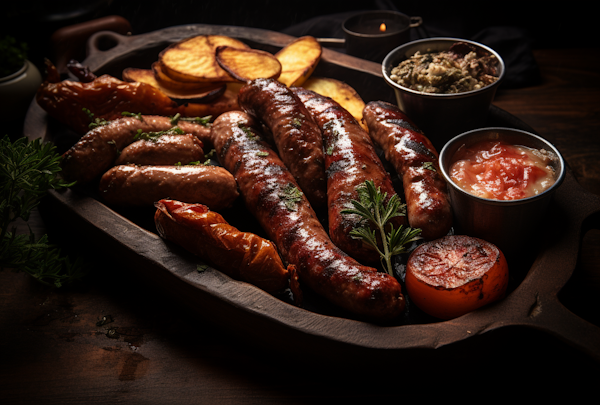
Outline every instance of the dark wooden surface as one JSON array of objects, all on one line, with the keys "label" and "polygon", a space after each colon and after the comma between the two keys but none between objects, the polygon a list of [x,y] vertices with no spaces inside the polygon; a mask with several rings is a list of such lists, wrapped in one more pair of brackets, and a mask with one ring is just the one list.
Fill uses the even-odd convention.
[{"label": "dark wooden surface", "polygon": [[[435,392],[457,383],[464,387],[488,386],[494,397],[513,394],[519,388],[536,397],[562,390],[576,396],[590,390],[600,374],[600,364],[546,333],[517,327],[501,328],[439,350],[439,358],[424,364],[413,358],[402,364],[381,362],[368,368],[353,369],[315,361],[309,364],[297,358],[293,346],[283,354],[198,318],[195,312],[167,300],[158,288],[140,282],[117,264],[104,261],[100,247],[97,254],[89,258],[91,271],[85,282],[74,287],[55,290],[44,287],[27,276],[7,271],[0,272],[0,391],[3,404],[100,404],[119,403],[140,404],[191,403],[224,404],[336,403],[360,400],[371,403],[404,400],[416,392]],[[578,181],[590,192],[600,195],[600,94],[598,65],[600,54],[598,49],[546,49],[534,51],[544,79],[540,85],[519,89],[499,91],[494,104],[521,119],[555,144],[563,154]],[[580,262],[572,278],[559,295],[569,310],[599,326],[600,268],[600,230],[593,229],[583,235]],[[43,226],[35,216],[30,223],[36,231],[44,232]],[[561,221],[560,217],[549,216],[549,221]],[[113,322],[99,324],[104,316]]]}]

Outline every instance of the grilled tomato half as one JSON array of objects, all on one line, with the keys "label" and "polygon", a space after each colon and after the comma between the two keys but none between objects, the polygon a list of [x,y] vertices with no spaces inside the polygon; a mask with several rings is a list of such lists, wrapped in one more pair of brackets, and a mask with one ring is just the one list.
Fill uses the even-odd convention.
[{"label": "grilled tomato half", "polygon": [[407,263],[405,284],[408,295],[415,305],[426,313],[439,319],[448,320],[458,317],[490,303],[502,299],[506,293],[509,275],[507,262],[502,251],[493,244],[477,238],[461,235],[453,235],[422,244],[412,252]]}]

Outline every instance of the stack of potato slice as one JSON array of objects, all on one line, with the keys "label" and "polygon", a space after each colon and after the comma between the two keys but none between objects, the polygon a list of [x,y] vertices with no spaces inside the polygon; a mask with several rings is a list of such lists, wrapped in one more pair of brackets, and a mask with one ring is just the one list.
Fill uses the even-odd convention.
[{"label": "stack of potato slice", "polygon": [[362,124],[363,101],[353,88],[342,82],[334,79],[311,77],[321,58],[322,48],[318,41],[310,36],[299,37],[274,54],[253,48],[237,39],[221,35],[199,35],[182,40],[167,47],[160,53],[157,61],[153,63],[150,69],[126,68],[123,72],[123,80],[131,82],[142,82],[152,85],[174,100],[184,103],[208,103],[220,97],[235,97],[240,87],[248,81],[258,78],[274,78],[288,86],[303,86],[325,96],[330,97],[344,107]]}]

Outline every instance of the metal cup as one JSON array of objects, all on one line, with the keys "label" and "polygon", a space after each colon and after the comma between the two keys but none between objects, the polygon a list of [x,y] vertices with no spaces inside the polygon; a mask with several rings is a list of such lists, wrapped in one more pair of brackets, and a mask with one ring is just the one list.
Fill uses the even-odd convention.
[{"label": "metal cup", "polygon": [[[504,62],[498,53],[486,46],[472,41],[454,38],[431,38],[409,42],[394,49],[383,59],[382,70],[384,79],[394,90],[398,106],[424,132],[438,150],[451,138],[463,132],[484,126],[490,106],[497,90],[504,76],[505,70]],[[421,53],[447,51],[454,43],[459,41],[469,43],[494,55],[499,60],[499,77],[497,81],[480,89],[456,94],[436,94],[420,92],[401,86],[390,78],[391,70],[420,50]]]},{"label": "metal cup", "polygon": [[[539,230],[541,222],[546,214],[546,210],[553,194],[561,184],[565,176],[565,163],[560,153],[553,145],[543,138],[525,131],[509,128],[491,127],[470,131],[457,136],[448,142],[442,150],[439,157],[441,171],[448,184],[457,232],[486,240],[496,245],[508,256],[515,256],[519,254],[519,249],[524,242],[533,240]],[[453,182],[449,174],[450,167],[453,162],[453,157],[459,149],[485,140],[498,140],[511,144],[546,150],[555,154],[558,158],[552,163],[555,171],[555,183],[542,193],[531,197],[515,200],[496,200],[483,198],[472,195]]]}]

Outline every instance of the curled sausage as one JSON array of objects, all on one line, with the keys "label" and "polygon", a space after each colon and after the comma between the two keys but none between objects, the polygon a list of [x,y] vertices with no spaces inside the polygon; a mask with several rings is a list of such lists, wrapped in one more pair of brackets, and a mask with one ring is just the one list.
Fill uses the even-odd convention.
[{"label": "curled sausage", "polygon": [[229,223],[219,214],[200,204],[187,204],[176,200],[162,199],[155,204],[157,209],[154,217],[155,225],[160,236],[165,239],[174,242],[233,278],[250,283],[270,293],[278,293],[289,286],[291,269],[285,267],[273,243],[252,233],[240,231]]},{"label": "curled sausage", "polygon": [[235,111],[222,114],[214,122],[211,133],[218,159],[235,177],[246,205],[267,233],[270,240],[274,241],[284,261],[295,266],[301,282],[336,305],[361,318],[372,321],[387,321],[397,317],[404,311],[405,303],[399,282],[387,273],[378,272],[375,268],[362,265],[335,246],[319,221],[310,203],[301,191],[295,179],[278,156],[261,137],[256,119],[243,112]]},{"label": "curled sausage", "polygon": [[318,127],[311,118],[306,108],[290,88],[276,80],[268,79],[256,79],[243,86],[240,90],[238,100],[240,107],[249,114],[254,116],[268,127],[272,135],[281,159],[286,165],[315,209],[322,207],[326,204],[327,197],[322,135]]},{"label": "curled sausage", "polygon": [[233,92],[227,90],[224,95],[208,103],[191,103],[179,104],[155,87],[145,83],[123,81],[109,75],[103,75],[99,77],[91,77],[89,82],[82,82],[70,80],[60,80],[60,75],[54,65],[46,59],[46,67],[48,74],[45,81],[39,87],[36,96],[37,104],[59,122],[71,128],[79,134],[84,134],[88,131],[89,117],[85,110],[89,110],[97,118],[112,120],[120,118],[123,112],[137,113],[147,115],[153,115],[174,116],[178,114],[187,117],[193,117],[216,116],[225,111],[239,108]]},{"label": "curled sausage", "polygon": [[402,179],[407,208],[407,215],[410,226],[414,228],[420,228],[422,238],[429,240],[436,239],[447,234],[452,226],[452,211],[446,182],[440,173],[438,153],[430,141],[406,116],[397,106],[381,101],[373,101],[366,104],[363,116],[368,127],[370,135],[384,152],[386,158],[393,166]]},{"label": "curled sausage", "polygon": [[[157,116],[132,116],[117,119],[92,129],[67,151],[63,154],[61,175],[69,181],[75,181],[79,184],[85,184],[99,177],[114,165],[120,151],[134,141],[139,132],[155,132],[166,131],[175,127],[175,123],[169,117]],[[210,127],[186,121],[182,121],[176,124],[182,131],[198,137],[205,145],[209,139]]]},{"label": "curled sausage", "polygon": [[190,165],[184,166],[150,166],[120,165],[110,169],[101,177],[99,187],[101,198],[110,205],[123,206],[151,206],[158,200],[168,198],[190,203],[201,203],[215,210],[229,207],[238,196],[237,186],[234,178],[227,170],[218,166]]},{"label": "curled sausage", "polygon": [[204,159],[203,143],[195,136],[191,134],[164,134],[155,139],[141,139],[130,144],[123,149],[116,160],[115,165],[131,164],[144,165],[161,165],[188,164],[192,162],[198,162]]},{"label": "curled sausage", "polygon": [[[333,242],[348,254],[363,263],[375,263],[379,261],[379,254],[361,240],[354,238],[350,235],[351,230],[360,226],[361,218],[354,214],[350,215],[340,213],[345,209],[352,208],[351,200],[359,200],[358,188],[364,185],[365,181],[370,180],[387,195],[386,202],[396,193],[390,176],[384,168],[376,152],[370,137],[351,114],[332,99],[302,88],[293,88],[294,92],[305,105],[322,132],[324,141],[325,157],[325,168],[327,177],[328,214],[329,234]],[[395,228],[405,224],[405,217],[397,217],[392,220]]]}]

